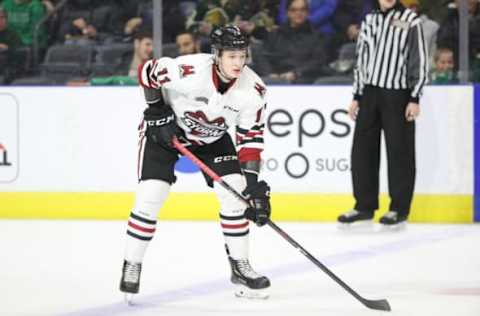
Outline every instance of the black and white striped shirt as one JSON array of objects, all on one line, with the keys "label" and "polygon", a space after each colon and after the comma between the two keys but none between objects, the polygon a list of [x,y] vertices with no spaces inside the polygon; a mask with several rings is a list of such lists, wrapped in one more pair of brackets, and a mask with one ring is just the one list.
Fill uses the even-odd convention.
[{"label": "black and white striped shirt", "polygon": [[357,44],[357,61],[354,73],[354,99],[359,100],[362,94],[365,84],[388,89],[407,89],[411,91],[411,102],[417,102],[422,93],[423,86],[426,84],[428,76],[428,54],[421,23],[420,17],[410,9],[402,8],[393,8],[385,12],[375,10],[367,14],[361,25],[361,29]]}]

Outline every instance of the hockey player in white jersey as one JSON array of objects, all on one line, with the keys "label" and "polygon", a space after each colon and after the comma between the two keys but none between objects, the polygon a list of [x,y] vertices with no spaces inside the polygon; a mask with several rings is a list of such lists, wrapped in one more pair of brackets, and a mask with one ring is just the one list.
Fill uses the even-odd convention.
[{"label": "hockey player in white jersey", "polygon": [[[175,180],[174,165],[180,154],[173,148],[172,139],[176,135],[194,153],[236,190],[243,193],[251,204],[249,208],[223,188],[206,178],[208,186],[213,187],[221,206],[220,220],[231,270],[231,281],[239,286],[236,295],[254,298],[266,298],[269,294],[264,290],[270,286],[270,279],[255,272],[249,262],[249,219],[261,227],[266,223],[270,215],[269,187],[265,181],[259,181],[260,157],[263,146],[266,89],[261,79],[245,64],[248,56],[248,38],[235,26],[224,26],[213,31],[211,35],[212,54],[198,54],[182,56],[175,59],[165,58],[150,60],[139,68],[139,82],[143,86],[148,107],[144,112],[144,120],[140,126],[139,157],[138,173],[139,181],[135,204],[128,221],[125,259],[123,265],[120,290],[129,296],[139,292],[140,277],[143,258],[149,242],[153,238],[158,214]],[[235,146],[227,131],[231,126],[236,128]]]}]

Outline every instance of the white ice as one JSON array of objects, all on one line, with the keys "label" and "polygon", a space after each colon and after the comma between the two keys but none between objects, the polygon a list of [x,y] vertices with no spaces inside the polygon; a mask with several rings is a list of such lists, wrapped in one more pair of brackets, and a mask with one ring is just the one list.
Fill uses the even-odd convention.
[{"label": "white ice", "polygon": [[377,228],[361,232],[340,232],[334,223],[276,223],[362,296],[369,299],[387,299],[393,309],[390,313],[375,311],[366,308],[269,227],[257,228],[251,224],[251,261],[256,270],[270,277],[272,284],[269,300],[261,301],[235,298],[229,280],[229,269],[223,246],[223,239],[219,224],[215,222],[175,222],[159,221],[155,238],[151,243],[144,261],[140,294],[135,297],[137,305],[126,306],[118,289],[124,246],[126,221],[32,221],[1,220],[0,225],[0,315],[10,316],[23,315],[101,316],[128,315],[136,316],[201,315],[342,316],[346,315],[459,316],[480,316],[480,228],[479,224],[461,225],[430,225],[410,224],[404,232],[380,232]]}]

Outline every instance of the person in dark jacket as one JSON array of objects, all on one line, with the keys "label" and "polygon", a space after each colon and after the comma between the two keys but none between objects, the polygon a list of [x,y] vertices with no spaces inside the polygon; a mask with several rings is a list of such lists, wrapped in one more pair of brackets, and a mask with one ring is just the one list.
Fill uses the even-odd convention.
[{"label": "person in dark jacket", "polygon": [[371,0],[339,0],[337,8],[333,20],[333,26],[337,31],[335,35],[337,37],[341,40],[341,44],[348,42],[355,42],[360,32],[360,24],[365,15],[373,9],[373,5]]},{"label": "person in dark jacket", "polygon": [[[440,28],[437,35],[437,46],[450,48],[454,53],[456,66],[459,65],[458,55],[459,49],[458,45],[459,23],[458,0],[449,4],[447,18],[440,24]],[[480,53],[480,3],[476,0],[468,0],[469,28],[469,57],[472,62],[476,55]]]},{"label": "person in dark jacket", "polygon": [[371,0],[338,0],[338,5],[331,23],[336,31],[333,35],[328,47],[328,56],[330,61],[338,58],[343,45],[350,45],[356,42],[357,39],[360,32],[360,24],[365,15],[371,11],[373,7],[373,4]]},{"label": "person in dark jacket", "polygon": [[[332,24],[332,22],[338,4],[338,0],[308,0],[309,10],[308,19],[314,28],[316,30],[325,36],[330,36],[334,34],[335,30]],[[289,18],[288,10],[291,1],[285,0],[280,0],[279,11],[278,16],[278,20],[280,24],[285,23]]]},{"label": "person in dark jacket", "polygon": [[322,74],[322,70],[325,64],[325,52],[323,43],[323,39],[320,34],[315,31],[310,23],[307,19],[309,12],[308,0],[288,0],[288,21],[279,27],[279,29],[269,34],[265,42],[263,63],[262,67],[267,74],[264,79],[268,82],[273,83],[311,83]]}]

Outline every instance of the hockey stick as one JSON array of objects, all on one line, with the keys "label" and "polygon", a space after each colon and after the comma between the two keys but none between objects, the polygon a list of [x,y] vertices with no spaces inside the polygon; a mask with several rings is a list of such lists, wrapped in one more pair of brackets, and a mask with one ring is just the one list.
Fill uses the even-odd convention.
[{"label": "hockey stick", "polygon": [[[306,250],[290,236],[269,219],[266,223],[312,262],[348,292],[368,308],[377,310],[390,311],[391,309],[387,299],[375,300],[370,300],[366,299],[361,296],[349,286]],[[204,172],[216,182],[218,183],[240,200],[249,206],[251,206],[246,198],[234,189],[204,163],[191,152],[174,137],[173,144],[177,150],[187,157]]]}]

